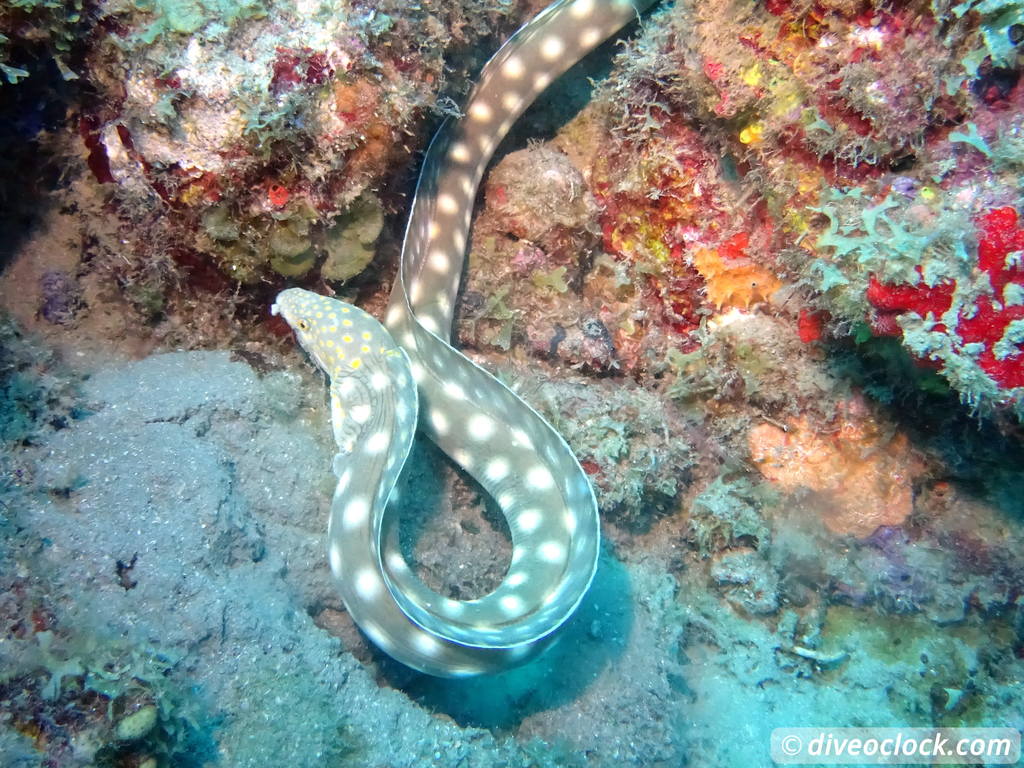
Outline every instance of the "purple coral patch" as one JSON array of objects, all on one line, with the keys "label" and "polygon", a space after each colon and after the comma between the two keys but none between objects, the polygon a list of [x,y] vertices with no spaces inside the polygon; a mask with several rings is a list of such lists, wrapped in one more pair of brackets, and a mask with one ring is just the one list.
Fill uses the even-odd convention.
[{"label": "purple coral patch", "polygon": [[39,312],[40,316],[50,323],[58,325],[65,325],[72,322],[81,306],[81,288],[72,275],[62,270],[49,270],[40,277],[40,285],[42,301]]}]

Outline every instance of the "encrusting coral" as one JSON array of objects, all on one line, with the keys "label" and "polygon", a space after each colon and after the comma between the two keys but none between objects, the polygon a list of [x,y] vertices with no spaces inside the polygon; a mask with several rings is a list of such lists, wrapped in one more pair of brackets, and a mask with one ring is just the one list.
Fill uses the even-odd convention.
[{"label": "encrusting coral", "polygon": [[751,428],[748,438],[751,459],[763,476],[785,493],[795,494],[809,514],[817,514],[828,529],[838,534],[864,538],[884,526],[897,526],[906,521],[913,509],[913,479],[923,468],[915,456],[906,436],[898,432],[890,434],[882,432],[863,402],[854,399],[830,426],[817,429],[802,418],[793,420],[783,428],[771,423],[762,423]]}]

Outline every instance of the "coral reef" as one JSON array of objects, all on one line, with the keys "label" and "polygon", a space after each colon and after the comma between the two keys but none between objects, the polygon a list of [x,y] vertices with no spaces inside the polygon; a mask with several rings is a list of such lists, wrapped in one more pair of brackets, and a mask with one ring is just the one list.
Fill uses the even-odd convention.
[{"label": "coral reef", "polygon": [[71,636],[58,639],[53,630],[37,630],[33,636],[38,645],[37,665],[46,673],[40,676],[30,673],[5,679],[0,685],[0,695],[8,704],[3,714],[19,733],[32,739],[34,749],[52,763],[65,765],[128,764],[155,768],[160,764],[199,765],[198,756],[210,753],[208,716],[191,692],[179,689],[172,675],[177,660],[158,653],[147,657],[136,647],[119,647],[109,638]]},{"label": "coral reef", "polygon": [[[5,133],[32,151],[4,156],[3,227],[15,230],[0,278],[0,441],[0,762],[12,765],[231,765],[648,766],[765,764],[771,728],[820,721],[864,725],[1023,725],[1019,681],[1024,675],[1024,455],[1019,417],[1024,413],[1024,97],[1020,0],[976,0],[899,3],[780,0],[724,6],[713,0],[676,0],[637,27],[634,41],[599,54],[592,94],[580,76],[566,88],[587,96],[583,110],[557,126],[564,104],[542,105],[545,141],[510,140],[486,175],[459,306],[456,344],[515,389],[565,436],[596,490],[605,543],[595,584],[559,644],[535,663],[507,675],[457,685],[412,674],[375,650],[344,610],[323,559],[323,519],[334,485],[323,391],[265,307],[269,293],[294,283],[342,295],[381,316],[417,153],[499,37],[544,3],[470,0],[446,4],[100,0],[86,5],[19,0],[0,9],[0,101]],[[510,533],[488,498],[426,446],[417,446],[394,505],[407,562],[431,588],[455,597],[482,596],[500,582],[512,557]],[[60,177],[25,173],[34,164],[58,167]]]},{"label": "coral reef", "polygon": [[[230,280],[251,283],[274,273],[293,278],[306,274],[329,248],[322,241],[335,222],[360,195],[380,185],[395,162],[408,156],[410,148],[401,141],[416,113],[434,107],[443,81],[441,56],[457,35],[465,42],[482,19],[498,20],[502,8],[453,6],[440,17],[399,6],[361,11],[340,3],[321,3],[312,14],[254,1],[241,4],[160,2],[136,8],[127,3],[107,3],[99,12],[119,32],[100,41],[90,52],[89,75],[100,92],[96,109],[82,116],[83,136],[91,146],[90,167],[99,182],[110,184],[121,212],[134,226],[169,227],[179,250],[199,252],[212,259]],[[345,280],[353,270],[327,269],[326,279]],[[168,211],[158,223],[144,216],[155,205]]]},{"label": "coral reef", "polygon": [[727,480],[725,475],[719,475],[691,502],[689,522],[691,538],[700,556],[705,559],[713,553],[736,548],[749,547],[756,549],[769,546],[770,530],[758,511],[765,501],[764,494],[747,479]]},{"label": "coral reef", "polygon": [[[24,121],[29,102],[20,105],[13,93],[35,93],[56,77],[38,62],[56,62],[75,86],[58,101],[65,127],[54,125],[40,152],[56,158],[63,174],[61,195],[66,209],[78,208],[90,234],[93,257],[82,270],[103,278],[103,290],[124,299],[157,336],[178,332],[162,322],[170,317],[203,326],[212,294],[227,308],[213,323],[222,330],[235,321],[249,325],[254,303],[261,306],[270,285],[298,279],[339,285],[360,275],[373,259],[386,217],[400,205],[409,180],[407,162],[464,91],[465,74],[478,66],[484,49],[473,44],[514,24],[520,11],[516,3],[470,0],[435,11],[391,2],[368,8],[335,1],[299,7],[248,0],[244,3],[110,0],[86,5],[28,1],[15,3],[0,16],[0,44],[8,47],[7,79],[17,79],[2,103]],[[50,281],[36,300],[52,315],[58,286]],[[88,296],[74,305],[84,319],[98,309]],[[103,226],[88,221],[94,205],[103,207]],[[26,70],[20,62],[34,56],[39,60]],[[33,139],[42,125],[25,126]],[[71,312],[62,310],[60,325],[67,324]],[[50,272],[67,265],[48,264]]]},{"label": "coral reef", "polygon": [[597,205],[580,171],[573,165],[569,156],[550,145],[537,145],[508,154],[495,167],[486,184],[485,206],[476,225],[470,261],[483,267],[470,271],[459,336],[469,345],[507,350],[515,343],[523,342],[530,354],[542,359],[560,360],[578,368],[608,373],[621,367],[599,297],[590,287],[588,279],[597,242]]},{"label": "coral reef", "polygon": [[[962,216],[936,214],[918,205],[906,210],[912,221],[894,221],[886,211],[899,206],[890,196],[880,203],[860,210],[859,224],[841,224],[836,209],[830,206],[820,209],[830,216],[831,230],[818,239],[818,245],[833,249],[833,259],[816,264],[825,290],[836,294],[840,285],[855,306],[842,308],[848,317],[867,317],[873,334],[899,336],[916,356],[932,362],[970,404],[1014,402],[1013,390],[1024,385],[1024,366],[1017,323],[1024,315],[1020,302],[1024,274],[1013,257],[1024,245],[1024,231],[1017,227],[1017,211],[1011,207],[996,208],[978,219],[976,255],[970,254],[963,235],[975,227]],[[867,283],[854,288],[844,275],[855,261],[863,270],[858,279]]]},{"label": "coral reef", "polygon": [[725,599],[747,613],[755,615],[769,615],[775,613],[779,608],[778,577],[767,560],[754,549],[741,548],[726,551],[716,556],[710,565],[710,576],[714,583],[725,588],[724,593]]},{"label": "coral reef", "polygon": [[[888,6],[781,2],[752,5],[724,19],[713,4],[694,0],[661,10],[659,22],[620,59],[621,70],[600,87],[599,100],[614,116],[623,167],[649,168],[651,151],[687,123],[702,125],[703,134],[691,152],[704,176],[679,188],[677,171],[649,178],[645,188],[673,196],[669,205],[734,184],[753,202],[754,220],[736,226],[740,233],[721,240],[720,205],[706,198],[702,221],[684,245],[656,213],[642,207],[633,229],[654,228],[656,241],[669,250],[680,247],[706,282],[712,303],[743,306],[769,298],[777,278],[786,278],[808,293],[794,306],[809,340],[821,337],[821,330],[810,331],[805,318],[817,317],[833,335],[868,332],[902,337],[909,352],[933,364],[972,407],[1017,409],[1022,356],[1017,331],[1016,215],[1019,209],[1020,125],[1019,46],[1009,38],[1017,2]],[[722,282],[718,270],[729,261],[731,246],[762,270],[735,276],[755,293]],[[669,223],[680,227],[693,217],[673,209]],[[611,196],[603,215],[622,221]],[[927,70],[898,63],[927,59]]]}]

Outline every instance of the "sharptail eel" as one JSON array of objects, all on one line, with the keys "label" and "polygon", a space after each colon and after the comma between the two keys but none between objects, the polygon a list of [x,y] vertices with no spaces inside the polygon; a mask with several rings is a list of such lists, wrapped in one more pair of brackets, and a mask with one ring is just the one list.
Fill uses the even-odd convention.
[{"label": "sharptail eel", "polygon": [[[461,118],[443,125],[425,155],[384,327],[370,315],[353,306],[300,289],[283,290],[272,309],[293,327],[300,343],[329,376],[333,431],[339,450],[333,462],[338,484],[333,498],[328,533],[329,562],[349,612],[366,635],[385,652],[406,665],[432,675],[454,677],[496,672],[532,659],[552,642],[558,628],[572,615],[590,585],[596,569],[600,535],[597,505],[588,478],[562,437],[515,393],[448,344],[477,187],[496,147],[517,118],[550,82],[647,8],[655,0],[563,0],[548,7],[513,35],[484,67]],[[419,428],[470,475],[500,504],[512,534],[511,566],[499,587],[482,598],[458,602],[432,591],[412,573],[399,549],[396,516],[385,508]]]}]

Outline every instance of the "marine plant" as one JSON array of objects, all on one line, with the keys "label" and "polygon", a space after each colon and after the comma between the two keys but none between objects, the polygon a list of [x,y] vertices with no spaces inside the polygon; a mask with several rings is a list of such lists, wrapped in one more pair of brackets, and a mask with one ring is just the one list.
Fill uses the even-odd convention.
[{"label": "marine plant", "polygon": [[36,651],[17,665],[26,671],[0,680],[0,696],[8,702],[13,726],[33,740],[37,749],[56,762],[87,758],[96,766],[113,768],[127,763],[141,766],[202,766],[215,751],[212,738],[213,721],[198,689],[181,683],[175,669],[181,660],[172,654],[108,639],[102,641],[86,633],[58,634],[51,630],[35,632]]},{"label": "marine plant", "polygon": [[223,34],[239,21],[261,18],[267,14],[266,4],[261,0],[133,0],[135,8],[151,17],[150,25],[138,33],[138,39],[143,43],[152,43],[162,36],[171,34],[192,35],[215,23],[218,29],[209,31],[211,35]]},{"label": "marine plant", "polygon": [[0,7],[0,85],[17,83],[30,75],[30,61],[38,57],[41,49],[51,57],[66,80],[78,77],[68,67],[67,59],[83,26],[87,23],[84,0],[9,0]]},{"label": "marine plant", "polygon": [[944,207],[945,195],[929,206],[920,192],[915,206],[899,205],[891,193],[874,205],[862,198],[860,189],[832,193],[832,201],[817,210],[828,217],[829,225],[816,241],[816,249],[830,255],[810,265],[818,290],[831,299],[830,305],[851,321],[868,318],[875,335],[899,337],[914,355],[933,364],[971,406],[1001,402],[1021,402],[1017,390],[1024,386],[1024,337],[1020,330],[1024,313],[1024,266],[1017,254],[1024,250],[1024,230],[1019,226],[1017,211],[1012,207],[993,208],[973,220],[960,207]]},{"label": "marine plant", "polygon": [[1019,53],[1015,45],[1021,41],[1020,36],[1015,40],[1011,28],[1015,25],[1020,26],[1024,17],[1024,3],[1017,0],[932,0],[932,8],[936,15],[949,20],[976,19],[976,25],[967,26],[970,51],[962,58],[962,65],[969,76],[976,77],[983,63],[987,60],[992,67],[1014,67]]}]

